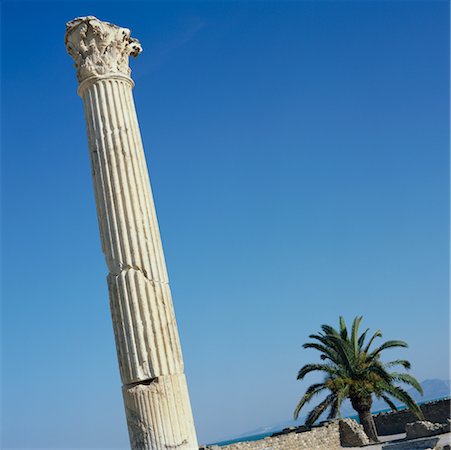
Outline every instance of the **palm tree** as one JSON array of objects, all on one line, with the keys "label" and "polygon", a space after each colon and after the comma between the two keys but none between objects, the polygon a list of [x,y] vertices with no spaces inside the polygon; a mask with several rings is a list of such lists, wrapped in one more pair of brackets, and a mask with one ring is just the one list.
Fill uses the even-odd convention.
[{"label": "palm tree", "polygon": [[324,363],[304,365],[298,372],[297,379],[301,380],[310,372],[316,371],[325,372],[325,378],[323,382],[311,385],[297,404],[294,413],[294,419],[297,419],[302,408],[317,394],[324,391],[330,391],[325,399],[309,412],[305,424],[310,427],[329,407],[328,420],[340,416],[340,408],[344,399],[349,398],[353,407],[356,411],[366,434],[374,442],[378,441],[376,428],[371,413],[373,394],[377,399],[382,399],[394,410],[398,410],[392,399],[397,399],[403,403],[421,419],[423,418],[422,412],[411,396],[399,384],[403,383],[412,386],[422,394],[422,387],[414,377],[406,373],[394,372],[390,371],[391,367],[401,366],[405,369],[410,369],[411,365],[409,361],[400,359],[385,363],[380,360],[381,353],[386,349],[400,347],[408,347],[404,341],[396,340],[386,341],[376,348],[371,349],[373,342],[383,335],[378,329],[366,343],[366,337],[370,329],[366,329],[359,337],[359,327],[362,320],[361,316],[355,318],[349,335],[343,316],[339,318],[340,326],[339,332],[329,325],[321,325],[322,332],[308,336],[315,341],[304,343],[303,348],[312,348],[321,352],[320,358]]}]

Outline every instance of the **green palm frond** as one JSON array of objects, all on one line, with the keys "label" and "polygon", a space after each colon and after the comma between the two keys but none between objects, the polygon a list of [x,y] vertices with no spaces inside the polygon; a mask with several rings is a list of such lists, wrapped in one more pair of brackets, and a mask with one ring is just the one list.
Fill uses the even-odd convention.
[{"label": "green palm frond", "polygon": [[340,325],[340,336],[343,340],[347,340],[348,336],[348,333],[344,318],[341,315],[339,319]]},{"label": "green palm frond", "polygon": [[366,336],[369,331],[369,328],[367,328],[361,335],[358,340],[358,346],[359,350],[362,349]]},{"label": "green palm frond", "polygon": [[333,419],[338,416],[340,419],[341,417],[341,405],[345,397],[345,392],[337,392],[336,395],[331,407],[328,417],[328,419]]},{"label": "green palm frond", "polygon": [[377,357],[382,351],[390,348],[399,347],[407,348],[408,346],[406,342],[399,340],[392,340],[384,342],[381,346],[380,346],[371,352],[369,356],[369,359],[373,359]]},{"label": "green palm frond", "polygon": [[405,360],[395,360],[384,364],[385,368],[389,368],[400,365],[404,367],[407,371],[408,370],[411,368],[411,364],[409,361]]},{"label": "green palm frond", "polygon": [[338,363],[345,366],[349,373],[352,373],[353,365],[354,355],[348,341],[345,341],[335,336],[330,337],[331,344],[334,348],[340,360]]},{"label": "green palm frond", "polygon": [[351,337],[351,341],[353,345],[355,353],[356,353],[357,355],[359,346],[358,345],[358,332],[360,324],[363,318],[362,316],[357,316],[354,320],[352,326]]},{"label": "green palm frond", "polygon": [[298,403],[295,409],[293,416],[295,421],[298,417],[300,412],[303,406],[307,403],[317,394],[326,389],[327,389],[326,385],[323,383],[318,383],[310,386],[305,393]]},{"label": "green palm frond", "polygon": [[393,397],[399,400],[407,406],[411,411],[415,413],[420,420],[424,420],[424,417],[422,411],[412,397],[403,389],[398,386],[391,385],[387,384],[384,390]]},{"label": "green palm frond", "polygon": [[383,393],[380,397],[384,400],[391,409],[395,411],[399,411],[398,410],[397,406],[393,403],[389,397],[384,394]]},{"label": "green palm frond", "polygon": [[313,425],[316,420],[320,417],[322,413],[326,411],[329,406],[331,406],[334,401],[335,397],[333,393],[329,395],[309,413],[306,419],[305,423],[308,427],[309,426]]},{"label": "green palm frond", "polygon": [[322,371],[332,375],[336,374],[337,370],[336,368],[331,365],[325,364],[305,364],[299,371],[297,375],[297,379],[300,380],[304,378],[308,373],[315,371]]},{"label": "green palm frond", "polygon": [[377,330],[370,339],[364,350],[364,353],[368,353],[369,350],[374,340],[379,337],[382,337],[382,334],[380,330]]},{"label": "green palm frond", "polygon": [[311,348],[319,351],[324,355],[321,355],[321,359],[328,359],[336,363],[337,361],[337,353],[329,347],[313,342],[308,342],[304,344],[303,345],[303,349],[307,349]]},{"label": "green palm frond", "polygon": [[406,384],[410,385],[415,389],[422,395],[423,395],[423,389],[421,385],[416,378],[410,375],[411,374],[401,373],[391,373],[391,375],[394,380],[395,381],[399,381]]},{"label": "green palm frond", "polygon": [[325,324],[321,325],[321,327],[322,330],[326,336],[333,336],[340,337],[340,335],[332,326]]},{"label": "green palm frond", "polygon": [[374,364],[369,366],[365,369],[368,373],[372,373],[377,375],[381,379],[386,382],[389,383],[393,381],[393,376],[387,371],[385,369],[381,364]]},{"label": "green palm frond", "polygon": [[329,420],[333,419],[337,416],[339,408],[338,402],[340,402],[336,396],[335,398],[331,405],[329,413],[327,417]]},{"label": "green palm frond", "polygon": [[323,345],[326,347],[330,348],[331,344],[331,336],[339,337],[337,333],[337,335],[325,335],[321,333],[317,334],[313,334],[309,335],[309,338],[314,339],[318,341]]}]

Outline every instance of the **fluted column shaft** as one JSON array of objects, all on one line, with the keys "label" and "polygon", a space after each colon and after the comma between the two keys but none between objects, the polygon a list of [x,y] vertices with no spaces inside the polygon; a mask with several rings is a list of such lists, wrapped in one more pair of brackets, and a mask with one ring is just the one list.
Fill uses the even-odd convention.
[{"label": "fluted column shaft", "polygon": [[68,24],[66,43],[69,52],[76,62],[80,84],[79,89],[84,105],[97,210],[102,246],[109,272],[107,279],[110,297],[110,304],[131,445],[133,450],[168,449],[194,450],[198,448],[183,367],[183,362],[164,257],[132,92],[133,83],[129,76],[128,64],[123,64],[130,54],[139,54],[139,43],[129,37],[128,30],[89,17],[77,19]]},{"label": "fluted column shaft", "polygon": [[109,78],[96,81],[83,90],[82,95],[84,101],[93,178],[102,244],[109,270],[108,281],[116,340],[122,380],[127,384],[163,375],[183,372],[183,366],[164,258],[146,165],[129,81],[121,78]]}]

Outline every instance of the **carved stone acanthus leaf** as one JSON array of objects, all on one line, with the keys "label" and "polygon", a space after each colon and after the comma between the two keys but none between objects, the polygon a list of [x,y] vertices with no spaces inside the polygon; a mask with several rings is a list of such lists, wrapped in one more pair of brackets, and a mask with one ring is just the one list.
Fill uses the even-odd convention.
[{"label": "carved stone acanthus leaf", "polygon": [[121,74],[126,76],[130,76],[131,71],[128,64],[129,55],[136,57],[142,50],[141,46],[138,40],[130,37],[130,29],[122,28],[110,23],[101,21],[92,16],[87,16],[74,19],[66,24],[65,44],[68,52],[75,62],[75,67],[77,71],[77,78],[80,83],[90,77],[96,76]]}]

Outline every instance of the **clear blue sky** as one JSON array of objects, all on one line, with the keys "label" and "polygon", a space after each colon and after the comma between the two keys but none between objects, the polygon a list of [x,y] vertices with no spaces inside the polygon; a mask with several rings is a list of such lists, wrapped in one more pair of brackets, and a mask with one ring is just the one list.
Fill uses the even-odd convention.
[{"label": "clear blue sky", "polygon": [[192,403],[200,442],[210,442],[290,418],[295,405],[307,384],[295,381],[297,369],[317,356],[300,345],[323,323],[335,323],[341,313],[349,320],[361,313],[367,326],[382,329],[385,338],[404,338],[411,348],[388,356],[410,358],[413,374],[420,379],[449,377],[448,253],[449,245],[449,2],[425,1],[271,2],[136,2],[2,2],[3,301],[2,308],[3,448],[126,448],[128,444],[108,301],[105,263],[100,247],[81,98],[77,97],[75,72],[63,44],[66,20],[88,14],[130,28],[145,50],[133,64],[134,93],[153,186],[183,348]]}]

